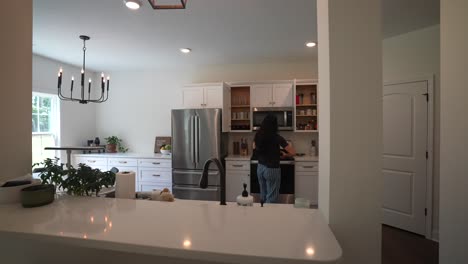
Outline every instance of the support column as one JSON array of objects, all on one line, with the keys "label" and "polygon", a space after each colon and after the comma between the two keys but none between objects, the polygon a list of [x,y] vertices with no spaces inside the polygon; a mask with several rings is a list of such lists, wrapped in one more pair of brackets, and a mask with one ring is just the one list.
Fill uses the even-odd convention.
[{"label": "support column", "polygon": [[468,189],[468,154],[467,150],[468,144],[467,136],[468,132],[468,53],[466,49],[468,45],[468,33],[467,29],[468,21],[468,0],[441,0],[441,118],[440,163],[440,213],[439,236],[440,240],[439,255],[439,263],[443,264],[456,263],[468,263],[467,239],[468,235]]},{"label": "support column", "polygon": [[382,56],[381,11],[380,1],[372,0],[355,0],[351,1],[335,0],[317,0],[318,22],[319,78],[320,117],[319,122],[320,145],[319,174],[319,209],[324,214],[343,249],[344,263],[381,263],[381,194],[382,110]]},{"label": "support column", "polygon": [[26,0],[22,1],[3,1],[0,10],[0,30],[2,37],[0,44],[0,56],[1,60],[0,69],[0,90],[2,94],[0,105],[0,122],[1,126],[0,147],[0,166],[2,170],[0,174],[0,181],[22,176],[27,173],[31,173],[32,157],[32,149],[31,145],[32,137],[32,127],[31,122],[32,112],[31,108],[32,84],[32,0]]}]

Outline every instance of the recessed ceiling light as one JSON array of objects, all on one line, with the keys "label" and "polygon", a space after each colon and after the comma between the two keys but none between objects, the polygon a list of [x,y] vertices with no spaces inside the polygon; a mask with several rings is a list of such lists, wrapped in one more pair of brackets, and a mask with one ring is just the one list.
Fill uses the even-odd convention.
[{"label": "recessed ceiling light", "polygon": [[179,50],[183,53],[190,53],[191,51],[191,49],[189,48],[182,48]]},{"label": "recessed ceiling light", "polygon": [[125,5],[130,9],[135,10],[139,9],[142,4],[141,0],[124,0]]},{"label": "recessed ceiling light", "polygon": [[317,44],[314,42],[309,42],[305,44],[307,45],[305,46],[310,47],[315,47]]}]

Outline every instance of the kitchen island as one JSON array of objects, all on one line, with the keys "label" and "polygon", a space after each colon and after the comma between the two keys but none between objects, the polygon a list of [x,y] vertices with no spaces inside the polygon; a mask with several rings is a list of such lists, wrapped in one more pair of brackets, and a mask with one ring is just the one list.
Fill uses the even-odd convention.
[{"label": "kitchen island", "polygon": [[164,261],[159,263],[335,263],[341,258],[342,250],[319,210],[297,209],[290,205],[268,204],[261,208],[258,204],[254,207],[239,207],[231,202],[226,206],[220,206],[218,202],[178,200],[172,203],[137,200],[62,196],[53,203],[42,207],[26,209],[17,204],[0,206],[0,252],[6,263],[30,263],[38,260],[47,261],[51,259],[68,256],[67,251],[80,258],[56,262],[78,263],[87,257],[98,261],[100,256],[106,256],[109,263],[124,263],[153,260]]}]

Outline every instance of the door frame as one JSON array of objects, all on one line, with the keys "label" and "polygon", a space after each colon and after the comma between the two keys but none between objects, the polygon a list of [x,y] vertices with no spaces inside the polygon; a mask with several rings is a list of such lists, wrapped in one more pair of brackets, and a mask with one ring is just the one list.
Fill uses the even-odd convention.
[{"label": "door frame", "polygon": [[426,207],[427,211],[425,225],[425,237],[429,239],[433,238],[432,224],[433,212],[433,163],[434,159],[433,155],[434,135],[434,92],[435,74],[431,74],[418,77],[396,81],[385,81],[383,85],[384,86],[418,82],[427,82],[427,92],[429,97],[428,104],[428,108],[427,115],[428,113],[427,140],[427,148],[428,156],[426,164],[427,173],[426,174]]}]

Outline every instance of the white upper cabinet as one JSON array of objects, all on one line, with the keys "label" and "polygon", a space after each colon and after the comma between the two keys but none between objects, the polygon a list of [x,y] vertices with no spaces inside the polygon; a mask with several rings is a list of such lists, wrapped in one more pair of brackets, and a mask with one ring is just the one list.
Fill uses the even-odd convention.
[{"label": "white upper cabinet", "polygon": [[292,95],[293,91],[291,84],[263,84],[259,85],[252,85],[251,97],[252,107],[293,107],[293,99]]},{"label": "white upper cabinet", "polygon": [[182,102],[183,108],[187,109],[198,108],[203,108],[204,100],[204,91],[202,87],[187,87],[182,89]]},{"label": "white upper cabinet", "polygon": [[272,105],[272,91],[273,85],[269,84],[264,84],[260,85],[253,85],[251,91],[251,105],[254,107],[271,107]]},{"label": "white upper cabinet", "polygon": [[194,84],[188,85],[182,88],[182,109],[192,109],[213,108],[217,108],[222,109],[222,132],[230,132],[230,124],[229,120],[230,116],[230,95],[229,91],[230,87],[225,83],[209,83],[207,84]]},{"label": "white upper cabinet", "polygon": [[193,85],[187,86],[182,89],[182,108],[185,109],[210,108],[223,108],[223,92],[225,88],[223,83],[218,84],[204,85]]},{"label": "white upper cabinet", "polygon": [[208,87],[204,88],[204,107],[207,108],[223,108],[223,87],[215,86],[211,86],[213,87]]},{"label": "white upper cabinet", "polygon": [[291,84],[274,84],[272,90],[273,106],[276,107],[292,107],[293,105],[293,88]]}]

